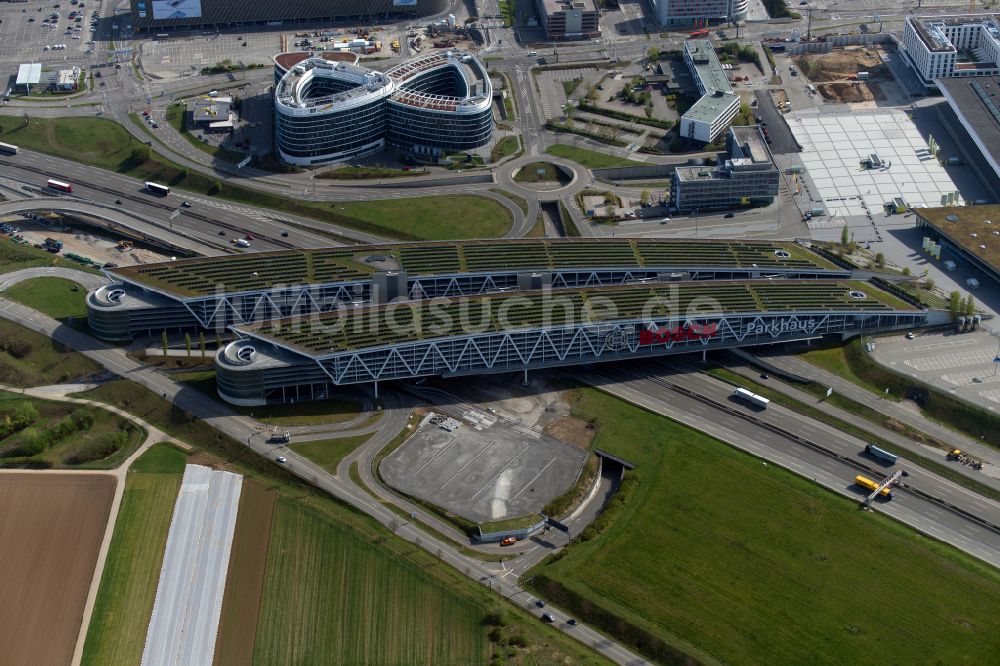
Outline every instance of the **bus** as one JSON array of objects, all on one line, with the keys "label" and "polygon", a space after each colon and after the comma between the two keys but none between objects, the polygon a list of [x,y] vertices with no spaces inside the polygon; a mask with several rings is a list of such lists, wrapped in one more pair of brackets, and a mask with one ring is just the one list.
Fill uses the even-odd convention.
[{"label": "bus", "polygon": [[5,143],[0,143],[0,152],[7,154],[18,154],[18,147],[14,145]]},{"label": "bus", "polygon": [[49,188],[69,193],[72,193],[72,185],[64,182],[53,179],[49,179],[46,184]]},{"label": "bus", "polygon": [[152,182],[145,182],[144,185],[145,189],[149,192],[157,195],[164,196],[168,195],[170,192],[170,188],[166,186]]},{"label": "bus", "polygon": [[[865,488],[870,491],[875,491],[882,484],[861,475],[855,477],[855,483],[860,486]],[[880,495],[890,500],[893,498],[893,493],[888,487],[881,490]]]}]

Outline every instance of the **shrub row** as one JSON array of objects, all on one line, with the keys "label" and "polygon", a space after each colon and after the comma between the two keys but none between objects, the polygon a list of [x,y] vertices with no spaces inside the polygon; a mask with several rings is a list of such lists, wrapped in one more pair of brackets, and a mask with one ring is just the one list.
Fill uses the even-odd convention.
[{"label": "shrub row", "polygon": [[620,111],[597,106],[581,101],[577,106],[580,111],[601,115],[621,120],[669,130],[675,124],[671,121],[635,115]]}]

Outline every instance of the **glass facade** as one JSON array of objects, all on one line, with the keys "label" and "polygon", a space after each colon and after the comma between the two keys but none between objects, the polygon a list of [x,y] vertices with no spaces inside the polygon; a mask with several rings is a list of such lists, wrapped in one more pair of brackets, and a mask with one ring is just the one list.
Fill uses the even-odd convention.
[{"label": "glass facade", "polygon": [[[358,68],[330,67],[328,63],[318,64],[311,59],[299,64],[284,76],[277,86],[275,105],[276,140],[282,159],[293,164],[311,165],[341,161],[382,148],[388,143],[405,149],[422,148],[445,152],[471,150],[488,144],[493,128],[492,89],[484,68],[469,55],[449,53],[427,56],[405,63],[383,75]],[[365,78],[385,82],[378,88],[365,86],[357,77],[366,71]]]},{"label": "glass facade", "polygon": [[388,140],[391,144],[406,148],[419,145],[434,147],[446,151],[457,151],[474,149],[487,143],[490,139],[493,127],[492,107],[488,105],[484,108],[473,113],[458,113],[435,111],[397,102],[391,100],[388,111]]},{"label": "glass facade", "polygon": [[386,98],[382,97],[354,108],[325,110],[321,107],[312,107],[309,114],[285,114],[279,109],[276,115],[276,133],[278,146],[283,157],[294,159],[288,161],[313,164],[349,158],[385,144],[385,112]]}]

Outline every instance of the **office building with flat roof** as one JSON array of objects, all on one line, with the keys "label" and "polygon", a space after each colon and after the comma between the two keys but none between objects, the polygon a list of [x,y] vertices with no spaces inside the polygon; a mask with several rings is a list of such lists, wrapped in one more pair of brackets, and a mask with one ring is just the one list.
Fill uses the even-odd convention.
[{"label": "office building with flat roof", "polygon": [[972,14],[970,15],[914,17],[906,17],[903,38],[903,52],[925,86],[933,87],[937,78],[992,76],[1000,74],[1000,24],[994,14]]},{"label": "office building with flat roof", "polygon": [[595,0],[536,0],[537,9],[545,29],[547,38],[552,39],[581,39],[594,38],[600,35],[599,21],[600,13]]},{"label": "office building with flat roof", "polygon": [[659,24],[664,27],[676,27],[700,25],[704,25],[708,22],[732,22],[745,20],[747,15],[749,0],[650,0]]},{"label": "office building with flat roof", "polygon": [[733,94],[733,89],[710,41],[705,38],[685,41],[683,55],[686,63],[699,92],[703,96],[681,116],[679,132],[680,136],[693,140],[709,143],[715,140],[728,126],[739,112],[740,99],[738,95]]},{"label": "office building with flat roof", "polygon": [[730,127],[727,139],[727,156],[719,161],[718,166],[685,166],[676,168],[671,181],[672,204],[679,212],[767,205],[771,203],[778,192],[780,174],[774,163],[758,126]]}]

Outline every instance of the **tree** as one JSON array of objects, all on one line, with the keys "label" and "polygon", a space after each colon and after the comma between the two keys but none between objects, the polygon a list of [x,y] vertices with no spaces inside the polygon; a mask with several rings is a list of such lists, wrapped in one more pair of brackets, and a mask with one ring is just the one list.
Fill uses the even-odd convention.
[{"label": "tree", "polygon": [[206,342],[204,332],[199,332],[199,346],[201,353],[202,359],[206,359]]},{"label": "tree", "polygon": [[925,282],[925,289],[928,291],[933,291],[935,288],[936,284],[934,280],[932,279],[926,279]]},{"label": "tree", "polygon": [[189,333],[185,333],[185,344],[186,354],[189,359],[191,356],[191,338]]},{"label": "tree", "polygon": [[957,291],[950,292],[949,312],[953,321],[961,314],[963,307],[961,294]]},{"label": "tree", "polygon": [[29,123],[29,117],[27,113],[24,113],[22,117],[23,125],[23,126],[27,126]]},{"label": "tree", "polygon": [[902,270],[902,274],[907,276],[911,274],[911,270],[908,266],[904,266]]},{"label": "tree", "polygon": [[596,84],[590,84],[587,92],[585,96],[587,100],[592,102],[596,102],[598,98],[598,90]]},{"label": "tree", "polygon": [[162,332],[162,344],[163,358],[166,359],[168,354],[168,338],[167,333],[164,329]]},{"label": "tree", "polygon": [[641,193],[641,202],[643,206],[649,205],[651,198],[651,194],[649,190],[644,189]]},{"label": "tree", "polygon": [[660,56],[660,49],[656,46],[651,46],[647,52],[648,59],[651,61],[658,61]]},{"label": "tree", "polygon": [[975,313],[975,301],[973,295],[969,293],[965,306],[965,315],[969,317],[973,316]]},{"label": "tree", "polygon": [[645,105],[645,113],[648,118],[652,118],[654,113],[654,107],[653,103],[651,99],[648,99]]},{"label": "tree", "polygon": [[880,268],[884,266],[885,260],[884,253],[878,252],[875,257],[875,265]]},{"label": "tree", "polygon": [[848,226],[845,224],[842,230],[840,242],[842,246],[846,247],[849,242],[849,235]]},{"label": "tree", "polygon": [[221,193],[223,187],[221,181],[215,180],[212,184],[208,191],[208,195],[216,195]]}]

